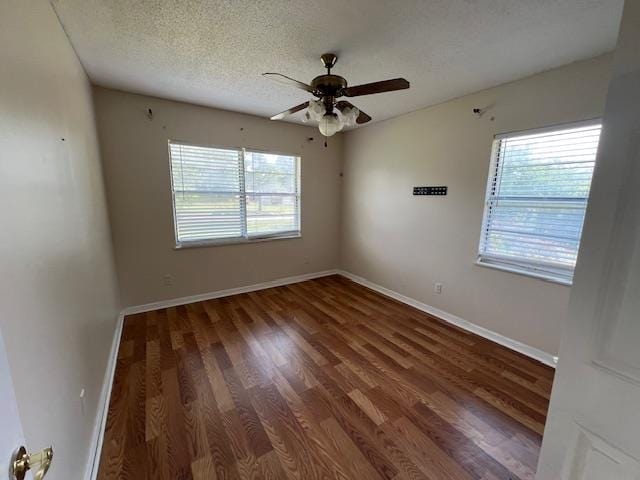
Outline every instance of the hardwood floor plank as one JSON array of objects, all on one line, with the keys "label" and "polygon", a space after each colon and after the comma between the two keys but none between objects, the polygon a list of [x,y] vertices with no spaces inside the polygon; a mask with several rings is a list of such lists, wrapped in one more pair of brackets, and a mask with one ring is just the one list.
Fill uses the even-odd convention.
[{"label": "hardwood floor plank", "polygon": [[145,408],[145,385],[144,366],[143,362],[135,362],[132,366],[129,372],[128,387],[128,400],[126,422],[126,435],[128,448],[137,447],[145,442],[145,419],[146,415]]},{"label": "hardwood floor plank", "polygon": [[191,468],[193,480],[214,480],[218,478],[215,471],[214,464],[210,456],[206,456],[196,460],[191,463]]},{"label": "hardwood floor plank", "polygon": [[235,406],[221,370],[216,360],[214,350],[210,346],[205,350],[201,351],[206,375],[212,389],[216,404],[221,412],[225,412],[234,408]]},{"label": "hardwood floor plank", "polygon": [[357,404],[360,409],[364,411],[367,416],[378,426],[384,423],[387,419],[386,415],[378,409],[374,403],[363,393],[359,390],[355,389],[348,394],[351,399]]},{"label": "hardwood floor plank", "polygon": [[304,433],[304,436],[309,439],[310,448],[314,449],[320,457],[325,465],[331,470],[332,478],[352,478],[342,455],[332,447],[333,445],[323,432],[319,422],[309,410],[305,404],[291,387],[283,376],[276,374],[274,377],[274,384],[281,396],[286,402],[294,417],[297,421]]},{"label": "hardwood floor plank", "polygon": [[202,420],[203,416],[198,399],[183,406],[184,412],[185,430],[187,441],[187,446],[189,453],[190,459],[199,459],[209,455],[209,444],[204,422]]},{"label": "hardwood floor plank", "polygon": [[146,399],[145,406],[145,441],[148,442],[156,438],[160,435],[162,428],[162,423],[164,420],[166,412],[163,395],[157,395],[154,397]]},{"label": "hardwood floor plank", "polygon": [[171,474],[173,477],[184,476],[186,471],[190,468],[191,460],[186,445],[186,440],[184,416],[178,383],[177,372],[174,370],[167,370],[162,372],[162,385],[166,408],[166,413],[165,422],[167,439],[166,443],[168,460]]},{"label": "hardwood floor plank", "polygon": [[244,436],[247,440],[250,449],[253,454],[258,457],[272,450],[272,446],[247,392],[246,392],[232,369],[228,369],[223,372],[227,384],[231,393],[241,425]]},{"label": "hardwood floor plank", "polygon": [[321,423],[323,429],[327,437],[332,443],[336,451],[341,453],[347,461],[350,469],[354,476],[351,478],[356,478],[369,479],[373,480],[382,478],[367,459],[344,431],[338,423],[335,418],[331,417]]},{"label": "hardwood floor plank", "polygon": [[286,468],[289,475],[296,478],[307,479],[332,478],[326,465],[305,435],[301,426],[276,389],[272,386],[266,389],[256,387],[252,392],[252,398],[257,412],[272,442],[280,448],[274,448],[279,455],[282,465]]},{"label": "hardwood floor plank", "polygon": [[121,338],[98,475],[99,480],[129,479],[336,479],[529,480],[534,478],[553,377],[553,369],[337,275],[300,283],[127,316]]},{"label": "hardwood floor plank", "polygon": [[395,421],[388,424],[387,429],[389,435],[397,439],[407,452],[409,456],[429,479],[438,480],[467,480],[471,478],[470,474],[461,468],[453,459],[448,456],[432,441],[409,420],[405,417],[401,417]]},{"label": "hardwood floor plank", "polygon": [[449,456],[453,458],[459,465],[476,478],[490,471],[499,478],[507,480],[514,480],[519,477],[511,474],[506,467],[485,453],[471,441],[461,432],[457,430],[425,405],[420,403],[414,407],[415,415],[411,416],[410,420],[418,425],[421,431],[423,432]]},{"label": "hardwood floor plank", "polygon": [[286,474],[283,470],[280,462],[274,450],[264,455],[258,459],[258,461],[263,480],[280,480],[286,478]]},{"label": "hardwood floor plank", "polygon": [[146,457],[142,457],[146,459],[146,468],[147,478],[152,479],[170,480],[169,471],[164,453],[164,449],[162,443],[158,437],[146,441]]}]

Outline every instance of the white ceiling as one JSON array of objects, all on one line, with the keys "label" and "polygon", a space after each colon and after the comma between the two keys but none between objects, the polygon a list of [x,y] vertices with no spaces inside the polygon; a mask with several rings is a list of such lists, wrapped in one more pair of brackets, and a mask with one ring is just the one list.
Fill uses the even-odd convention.
[{"label": "white ceiling", "polygon": [[[318,56],[326,51],[340,54],[334,73],[346,77],[350,85],[403,76],[412,83],[409,90],[351,99],[377,121],[611,50],[615,44],[623,0],[155,0],[51,0],[60,19],[93,84],[267,117],[310,98],[306,92],[275,83],[261,76],[262,71],[279,72],[306,82],[324,72]],[[291,119],[299,122],[301,113]]]}]

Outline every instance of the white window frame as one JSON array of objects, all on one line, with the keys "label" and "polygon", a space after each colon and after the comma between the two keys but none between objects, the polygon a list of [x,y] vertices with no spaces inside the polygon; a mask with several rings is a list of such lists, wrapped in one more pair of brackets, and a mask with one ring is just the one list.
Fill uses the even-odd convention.
[{"label": "white window frame", "polygon": [[[573,275],[575,267],[570,269],[562,268],[555,268],[551,265],[546,265],[542,262],[532,262],[525,259],[516,260],[495,255],[483,255],[483,242],[489,214],[489,200],[491,196],[492,184],[498,164],[498,151],[501,140],[515,136],[541,134],[560,130],[601,125],[601,118],[595,118],[586,120],[560,124],[538,128],[507,132],[494,135],[492,145],[489,169],[487,177],[484,201],[484,207],[476,265],[531,277],[558,284],[569,286],[573,285]],[[588,199],[584,210],[588,207]]]},{"label": "white window frame", "polygon": [[[167,143],[172,202],[172,219],[174,231],[174,249],[196,248],[214,246],[218,246],[253,243],[283,239],[291,239],[302,238],[302,214],[301,168],[302,158],[299,154],[279,152],[249,148],[196,143],[169,139]],[[180,145],[204,148],[239,151],[241,159],[241,177],[240,194],[244,199],[241,204],[243,223],[241,237],[237,237],[190,241],[179,241],[176,214],[175,189],[173,183],[171,145]],[[296,158],[297,206],[298,230],[286,231],[255,235],[248,235],[247,230],[246,201],[247,193],[245,187],[245,152],[287,156]]]}]

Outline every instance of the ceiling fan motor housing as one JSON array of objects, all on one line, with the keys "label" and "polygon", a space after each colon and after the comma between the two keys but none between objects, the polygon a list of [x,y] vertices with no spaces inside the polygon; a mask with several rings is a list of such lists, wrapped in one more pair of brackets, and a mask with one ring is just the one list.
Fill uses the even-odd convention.
[{"label": "ceiling fan motor housing", "polygon": [[326,96],[338,97],[341,93],[341,91],[347,87],[347,82],[345,78],[337,75],[328,74],[326,75],[322,75],[314,78],[311,83],[311,87],[316,91],[319,97]]}]

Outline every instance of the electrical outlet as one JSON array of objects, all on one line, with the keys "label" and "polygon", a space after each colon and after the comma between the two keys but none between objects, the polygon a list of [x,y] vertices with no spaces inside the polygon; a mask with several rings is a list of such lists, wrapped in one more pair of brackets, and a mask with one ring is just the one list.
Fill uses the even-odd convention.
[{"label": "electrical outlet", "polygon": [[80,404],[82,413],[85,414],[86,409],[85,398],[86,397],[85,390],[86,389],[82,388],[79,397],[80,395]]},{"label": "electrical outlet", "polygon": [[172,276],[169,274],[165,274],[163,277],[163,284],[166,286],[172,286],[173,282]]},{"label": "electrical outlet", "polygon": [[435,283],[434,284],[434,292],[437,294],[441,294],[442,292],[442,287],[443,287],[442,283],[437,282]]}]

